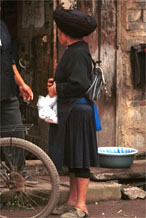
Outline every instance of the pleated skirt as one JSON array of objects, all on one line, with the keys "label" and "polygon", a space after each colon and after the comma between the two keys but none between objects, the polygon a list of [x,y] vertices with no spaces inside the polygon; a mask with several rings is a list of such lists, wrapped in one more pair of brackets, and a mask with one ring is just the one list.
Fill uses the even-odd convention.
[{"label": "pleated skirt", "polygon": [[97,148],[97,144],[96,129],[93,109],[90,104],[86,104],[76,103],[73,107],[64,126],[62,126],[51,124],[49,134],[49,154],[51,158],[55,164],[58,170],[61,170],[62,166],[65,165],[70,168],[85,168],[96,167],[99,165],[99,161]]}]

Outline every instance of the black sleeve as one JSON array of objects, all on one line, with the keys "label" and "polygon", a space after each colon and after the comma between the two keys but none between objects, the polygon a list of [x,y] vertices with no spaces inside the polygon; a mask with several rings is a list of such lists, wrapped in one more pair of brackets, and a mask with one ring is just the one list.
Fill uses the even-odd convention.
[{"label": "black sleeve", "polygon": [[[88,54],[83,52],[76,52],[68,56],[63,59],[63,63],[64,67],[58,67],[61,69],[60,73],[58,69],[58,74],[61,73],[65,74],[64,79],[63,81],[56,81],[56,87],[58,96],[64,98],[80,97],[84,96],[85,91],[87,90],[90,84],[89,75],[91,71],[91,62],[90,58]],[[59,64],[62,65],[62,63]]]}]

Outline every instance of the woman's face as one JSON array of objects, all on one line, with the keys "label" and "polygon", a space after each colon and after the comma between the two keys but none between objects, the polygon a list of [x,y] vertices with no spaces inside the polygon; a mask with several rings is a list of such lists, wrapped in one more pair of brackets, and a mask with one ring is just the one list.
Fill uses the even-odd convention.
[{"label": "woman's face", "polygon": [[60,44],[66,47],[76,42],[84,40],[82,38],[78,38],[76,39],[72,38],[64,33],[58,28],[58,37]]},{"label": "woman's face", "polygon": [[66,41],[67,37],[62,31],[61,32],[59,28],[58,27],[58,38],[61,45],[66,46],[67,46],[67,39]]}]

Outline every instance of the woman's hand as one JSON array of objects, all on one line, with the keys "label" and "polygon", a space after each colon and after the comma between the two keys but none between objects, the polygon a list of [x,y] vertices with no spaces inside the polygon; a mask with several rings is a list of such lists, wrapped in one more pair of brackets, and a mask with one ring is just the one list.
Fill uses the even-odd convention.
[{"label": "woman's hand", "polygon": [[47,84],[49,96],[52,97],[56,96],[57,95],[56,90],[56,81],[55,83],[53,78],[49,78],[51,79],[48,79],[48,84]]},{"label": "woman's hand", "polygon": [[54,82],[54,78],[50,78],[49,77],[47,86],[48,88],[52,86]]}]

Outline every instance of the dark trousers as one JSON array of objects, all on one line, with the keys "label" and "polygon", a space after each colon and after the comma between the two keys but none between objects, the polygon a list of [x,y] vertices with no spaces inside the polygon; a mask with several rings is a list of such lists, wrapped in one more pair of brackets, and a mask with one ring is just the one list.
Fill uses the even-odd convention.
[{"label": "dark trousers", "polygon": [[[0,126],[2,127],[10,125],[10,127],[8,131],[6,132],[0,132],[0,137],[9,137],[11,136],[19,138],[24,138],[24,132],[22,131],[13,131],[13,128],[18,125],[21,125],[22,123],[21,113],[20,110],[19,106],[19,102],[16,96],[14,97],[9,98],[11,99],[1,101],[0,104]],[[10,162],[14,165],[17,166],[18,171],[22,171],[23,167],[24,167],[25,161],[24,150],[20,148],[17,148],[11,149],[11,160],[9,161],[6,160],[8,159],[7,157],[9,150],[9,148],[6,148],[1,151],[2,156],[1,157],[3,156],[9,168],[10,166],[9,162]]]}]

